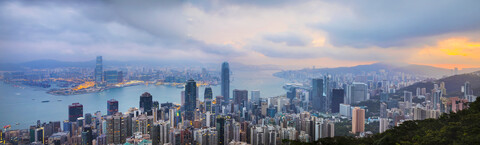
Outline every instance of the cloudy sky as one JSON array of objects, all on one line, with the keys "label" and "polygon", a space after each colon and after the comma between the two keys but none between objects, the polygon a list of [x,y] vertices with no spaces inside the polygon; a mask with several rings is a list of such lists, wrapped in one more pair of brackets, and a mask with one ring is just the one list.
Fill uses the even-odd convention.
[{"label": "cloudy sky", "polygon": [[96,55],[103,55],[104,59],[126,61],[168,61],[214,63],[225,61],[254,65],[267,64],[277,65],[285,67],[325,67],[348,66],[378,62],[412,63],[451,68],[480,67],[480,1],[476,0],[454,1],[450,0],[400,1],[383,1],[331,0],[321,1],[297,0],[293,1],[279,0],[266,0],[256,1],[234,0],[230,1],[218,0],[193,1],[183,0],[134,2],[130,1],[85,1],[77,2],[43,1],[17,1],[5,0],[0,2],[0,62],[19,62],[42,59],[53,59],[67,61],[82,61],[93,60]]}]

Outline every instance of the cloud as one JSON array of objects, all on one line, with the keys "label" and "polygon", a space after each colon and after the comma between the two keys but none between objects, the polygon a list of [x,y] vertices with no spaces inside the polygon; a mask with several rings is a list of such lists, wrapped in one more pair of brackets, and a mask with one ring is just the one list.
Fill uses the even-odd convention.
[{"label": "cloud", "polygon": [[330,22],[324,23],[320,23],[315,27],[323,30],[328,33],[330,43],[336,46],[350,46],[358,48],[364,48],[373,46],[386,47],[405,46],[415,42],[415,38],[446,34],[456,32],[464,32],[474,30],[478,30],[480,26],[479,8],[480,2],[475,0],[460,1],[410,1],[333,1],[349,8],[349,12],[339,13],[334,17],[332,17]]}]

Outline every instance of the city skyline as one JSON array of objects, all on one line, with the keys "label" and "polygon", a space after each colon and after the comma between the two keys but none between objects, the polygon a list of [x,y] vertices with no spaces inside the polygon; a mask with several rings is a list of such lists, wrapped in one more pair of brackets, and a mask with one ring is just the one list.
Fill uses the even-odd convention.
[{"label": "city skyline", "polygon": [[291,1],[239,2],[235,1],[169,2],[157,1],[153,2],[135,3],[123,1],[98,2],[94,1],[74,2],[59,2],[47,1],[37,2],[15,1],[2,1],[0,5],[0,20],[5,29],[0,29],[1,62],[21,62],[44,59],[52,59],[64,61],[87,61],[93,56],[101,55],[112,60],[135,61],[167,61],[171,63],[187,63],[192,62],[211,63],[223,61],[253,65],[278,65],[284,68],[325,67],[351,66],[379,62],[420,64],[452,69],[456,67],[463,68],[480,67],[480,35],[480,18],[475,14],[479,13],[476,1],[450,2],[434,2],[430,1],[418,2],[406,1],[390,3],[382,2],[375,5],[346,1]]}]

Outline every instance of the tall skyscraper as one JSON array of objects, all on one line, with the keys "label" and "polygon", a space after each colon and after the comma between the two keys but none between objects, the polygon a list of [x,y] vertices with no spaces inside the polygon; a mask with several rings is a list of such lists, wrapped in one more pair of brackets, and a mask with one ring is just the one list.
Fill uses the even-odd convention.
[{"label": "tall skyscraper", "polygon": [[362,83],[354,82],[351,87],[352,87],[351,90],[352,91],[351,94],[353,96],[349,97],[352,99],[352,104],[354,103],[358,103],[362,101],[364,101],[368,99],[367,92],[368,94],[367,89],[368,89],[366,84],[364,83]]},{"label": "tall skyscraper", "polygon": [[358,107],[355,107],[352,111],[352,133],[355,133],[364,132],[365,122],[365,110]]},{"label": "tall skyscraper", "polygon": [[341,103],[344,103],[344,90],[342,89],[333,89],[332,92],[332,97],[331,112],[334,113],[338,113],[340,107],[339,107]]},{"label": "tall skyscraper", "polygon": [[384,132],[388,129],[389,129],[389,119],[387,118],[379,118],[379,124],[380,122],[379,129],[379,133],[383,133]]},{"label": "tall skyscraper", "polygon": [[72,103],[72,105],[69,105],[69,121],[72,122],[76,122],[78,117],[83,117],[83,105],[79,103]]},{"label": "tall skyscraper", "polygon": [[464,94],[464,98],[467,98],[471,95],[473,95],[473,91],[472,91],[469,81],[466,81],[463,88]]},{"label": "tall skyscraper", "polygon": [[153,98],[151,94],[147,92],[143,93],[140,97],[140,101],[139,106],[141,111],[147,113],[149,115],[153,114],[152,113],[152,109],[153,103],[152,98]]},{"label": "tall skyscraper", "polygon": [[212,112],[212,101],[213,95],[212,88],[210,87],[206,87],[205,90],[204,95],[205,109],[206,113],[207,111]]},{"label": "tall skyscraper", "polygon": [[97,83],[101,83],[103,80],[103,69],[102,56],[97,56],[96,60],[95,75],[95,82]]},{"label": "tall skyscraper", "polygon": [[228,101],[230,99],[229,95],[230,85],[230,71],[228,62],[223,62],[221,70],[221,94],[224,98],[224,99]]},{"label": "tall skyscraper", "polygon": [[322,79],[312,79],[312,95],[311,93],[312,99],[312,106],[314,110],[321,112],[326,112],[327,110],[326,105],[327,101],[324,84],[324,80]]},{"label": "tall skyscraper", "polygon": [[192,79],[191,79],[186,82],[185,91],[185,103],[184,107],[185,117],[186,120],[194,121],[194,112],[196,107],[197,95],[197,89],[196,82]]},{"label": "tall skyscraper", "polygon": [[434,89],[433,92],[433,97],[432,101],[433,99],[432,103],[433,109],[436,110],[440,109],[441,100],[440,99],[442,96],[442,91],[440,90]]},{"label": "tall skyscraper", "polygon": [[112,115],[116,113],[117,111],[118,113],[118,101],[114,99],[110,99],[112,100],[108,100],[107,103],[107,115]]},{"label": "tall skyscraper", "polygon": [[261,103],[260,102],[260,91],[258,90],[254,90],[252,91],[251,92],[251,101],[256,103],[257,104]]},{"label": "tall skyscraper", "polygon": [[217,138],[218,142],[217,145],[221,145],[225,144],[225,118],[221,116],[219,116],[215,119],[217,120],[216,123],[216,128],[217,134],[218,140]]},{"label": "tall skyscraper", "polygon": [[92,145],[93,136],[92,133],[92,129],[90,125],[85,125],[87,126],[83,127],[82,136],[81,134],[82,140],[82,145]]},{"label": "tall skyscraper", "polygon": [[404,91],[404,100],[406,109],[410,109],[412,106],[412,92],[406,91]]},{"label": "tall skyscraper", "polygon": [[237,104],[241,106],[242,107],[246,106],[245,105],[245,102],[248,101],[248,91],[246,90],[240,90],[237,89],[233,90],[233,96],[234,104]]}]

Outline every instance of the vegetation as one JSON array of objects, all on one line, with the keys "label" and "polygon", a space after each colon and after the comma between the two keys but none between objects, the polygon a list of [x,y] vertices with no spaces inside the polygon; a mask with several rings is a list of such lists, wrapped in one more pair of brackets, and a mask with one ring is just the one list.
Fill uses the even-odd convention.
[{"label": "vegetation", "polygon": [[380,101],[376,100],[366,100],[368,101],[364,101],[354,104],[351,105],[354,106],[364,106],[368,107],[366,108],[366,112],[365,116],[366,118],[374,116],[379,116],[380,105]]},{"label": "vegetation", "polygon": [[310,143],[305,143],[297,141],[283,140],[284,143],[289,143],[290,145],[303,144],[339,145],[358,144],[369,145],[373,144],[377,145],[390,144],[405,144],[409,145],[426,144],[438,145],[451,144],[465,144],[467,145],[480,144],[480,98],[477,101],[470,104],[470,108],[455,113],[445,114],[438,119],[431,119],[412,121],[406,121],[399,126],[382,133],[367,137],[361,138],[356,138],[349,136],[336,136],[332,138],[323,138],[317,141]]}]

